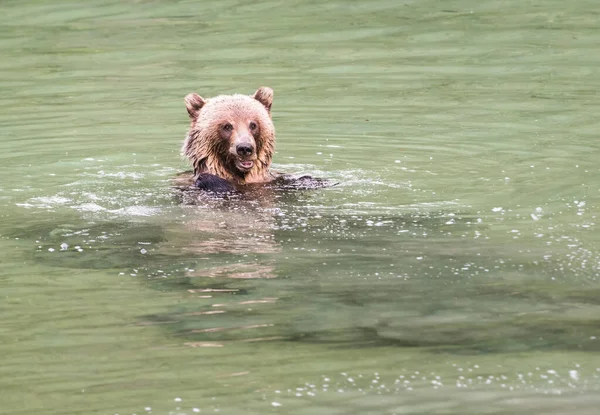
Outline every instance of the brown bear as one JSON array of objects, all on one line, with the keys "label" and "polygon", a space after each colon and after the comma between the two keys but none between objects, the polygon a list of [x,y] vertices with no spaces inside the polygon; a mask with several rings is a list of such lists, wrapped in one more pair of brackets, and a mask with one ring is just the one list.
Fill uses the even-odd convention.
[{"label": "brown bear", "polygon": [[186,108],[192,122],[182,148],[182,155],[190,161],[194,172],[181,175],[176,182],[178,185],[194,184],[194,188],[216,192],[228,192],[241,190],[251,184],[272,183],[285,187],[298,188],[307,188],[322,187],[325,181],[306,176],[294,177],[273,172],[270,168],[275,146],[275,130],[271,117],[271,109],[273,98],[273,90],[268,87],[261,87],[251,96],[238,94],[230,95],[220,95],[206,100],[194,92],[185,97]]},{"label": "brown bear", "polygon": [[235,186],[269,182],[278,177],[269,170],[275,146],[275,131],[271,116],[271,108],[273,97],[272,88],[261,87],[251,96],[238,94],[217,96],[206,100],[194,92],[185,97],[186,108],[192,123],[182,148],[182,153],[193,165],[193,179],[196,183],[200,178],[202,183],[220,183],[219,179]]}]

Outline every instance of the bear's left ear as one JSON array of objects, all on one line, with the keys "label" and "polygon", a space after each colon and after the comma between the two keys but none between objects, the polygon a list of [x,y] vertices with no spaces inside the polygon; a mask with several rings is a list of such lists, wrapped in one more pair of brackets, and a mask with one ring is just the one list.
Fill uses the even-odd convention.
[{"label": "bear's left ear", "polygon": [[206,101],[202,97],[195,93],[189,93],[184,99],[189,116],[192,120],[197,118],[199,112],[201,108],[205,105]]},{"label": "bear's left ear", "polygon": [[270,114],[273,98],[273,90],[268,87],[260,87],[253,96],[253,98],[260,102],[266,108],[268,113]]}]

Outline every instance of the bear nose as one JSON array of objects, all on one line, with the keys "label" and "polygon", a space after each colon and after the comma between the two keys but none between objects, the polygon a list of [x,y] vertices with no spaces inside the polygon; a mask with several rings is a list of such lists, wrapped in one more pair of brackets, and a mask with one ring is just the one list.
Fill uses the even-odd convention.
[{"label": "bear nose", "polygon": [[247,156],[252,154],[253,152],[253,147],[247,144],[240,144],[236,146],[236,151],[238,155],[243,156]]}]

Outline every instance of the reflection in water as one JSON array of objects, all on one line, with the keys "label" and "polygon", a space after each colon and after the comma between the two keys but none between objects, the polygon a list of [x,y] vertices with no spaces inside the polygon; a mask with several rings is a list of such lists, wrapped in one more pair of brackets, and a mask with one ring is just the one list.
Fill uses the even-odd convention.
[{"label": "reflection in water", "polygon": [[[551,283],[563,258],[554,250],[555,257],[545,259],[545,243],[529,244],[525,251],[519,243],[497,245],[479,216],[446,212],[367,213],[348,207],[330,212],[297,203],[297,198],[312,198],[306,193],[273,193],[271,199],[209,199],[181,209],[171,224],[161,226],[130,223],[103,223],[81,229],[64,228],[19,230],[19,236],[36,235],[36,259],[46,264],[64,267],[112,268],[140,279],[145,284],[156,289],[180,292],[184,300],[165,313],[142,316],[140,325],[159,324],[187,345],[222,345],[242,341],[286,341],[354,347],[378,346],[419,347],[448,352],[499,352],[547,349],[600,350],[597,328],[600,303],[595,289]],[[64,251],[50,252],[51,247],[68,246]],[[567,252],[571,262],[577,257]]]},{"label": "reflection in water", "polygon": [[[518,245],[499,246],[485,238],[475,246],[470,239],[486,233],[487,226],[479,224],[475,217],[453,214],[451,223],[444,213],[391,215],[323,214],[299,213],[296,208],[284,205],[268,229],[273,235],[269,240],[280,247],[281,252],[269,256],[275,261],[261,276],[278,278],[265,285],[239,285],[230,280],[239,276],[239,267],[248,268],[247,259],[216,269],[224,272],[218,276],[214,269],[193,272],[193,285],[201,287],[220,287],[226,291],[211,294],[209,301],[191,301],[184,306],[185,311],[169,314],[170,330],[194,342],[207,341],[228,342],[257,337],[357,347],[392,345],[406,347],[425,347],[440,351],[510,351],[550,348],[582,350],[598,350],[600,344],[595,341],[598,303],[594,292],[576,287],[552,287],[541,276],[553,273],[556,265],[553,261],[536,262],[531,258],[543,258],[543,245],[523,251]],[[224,308],[226,312],[207,319],[197,317],[196,312],[210,311],[215,308]],[[246,296],[256,296],[256,302],[239,301],[242,288]],[[454,237],[457,233],[472,236],[459,243]],[[260,261],[256,261],[255,275],[261,274]],[[569,305],[568,298],[578,297],[577,305]],[[294,261],[278,261],[293,255]],[[359,253],[355,248],[358,241],[362,247]],[[248,326],[253,328],[251,334],[244,331]],[[294,310],[295,318],[291,319],[289,310]],[[215,326],[224,330],[209,330]]]}]

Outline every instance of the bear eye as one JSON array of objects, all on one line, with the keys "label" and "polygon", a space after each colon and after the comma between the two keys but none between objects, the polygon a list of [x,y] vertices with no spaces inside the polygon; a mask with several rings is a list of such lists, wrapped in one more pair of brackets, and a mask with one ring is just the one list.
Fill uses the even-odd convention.
[{"label": "bear eye", "polygon": [[255,130],[257,128],[257,124],[256,123],[252,121],[251,123],[250,121],[249,127],[251,130]]},{"label": "bear eye", "polygon": [[222,126],[223,130],[227,131],[228,132],[232,131],[233,129],[233,128],[232,124],[228,123]]}]

